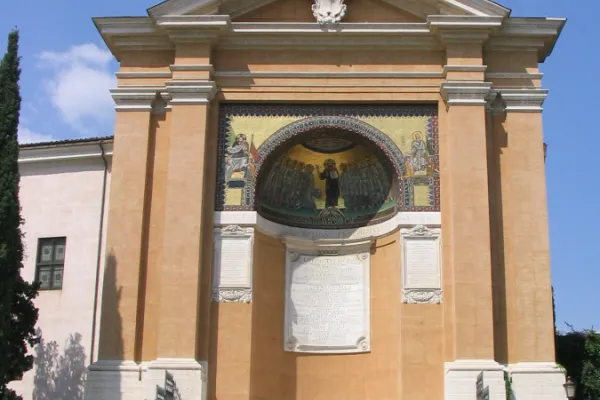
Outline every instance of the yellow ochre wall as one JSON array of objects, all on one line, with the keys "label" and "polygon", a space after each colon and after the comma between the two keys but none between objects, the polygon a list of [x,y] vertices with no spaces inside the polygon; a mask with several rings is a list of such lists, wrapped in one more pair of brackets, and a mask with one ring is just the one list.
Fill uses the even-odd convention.
[{"label": "yellow ochre wall", "polygon": [[[498,362],[553,361],[551,294],[541,116],[535,113],[509,114],[504,120],[488,120],[482,107],[474,113],[472,107],[447,108],[439,92],[443,78],[253,78],[251,87],[247,78],[214,76],[220,90],[208,108],[174,108],[160,113],[141,111],[117,113],[107,245],[108,258],[104,289],[99,358],[150,361],[160,356],[191,357],[209,362],[209,398],[223,400],[262,399],[276,400],[331,399],[442,399],[445,363],[460,358],[495,358]],[[210,289],[219,102],[323,102],[439,104],[439,120],[444,303],[440,305],[401,305],[400,241],[398,232],[376,241],[371,255],[371,353],[339,356],[305,355],[283,352],[285,248],[280,240],[256,232],[253,269],[253,300],[251,304],[210,303]],[[212,64],[215,71],[317,71],[322,72],[377,71],[441,71],[445,64],[486,65],[491,72],[538,72],[536,60],[528,53],[485,53],[468,49],[445,51],[400,50],[389,53],[375,50],[318,52],[309,50],[275,51],[217,49],[203,51],[186,47],[175,51],[135,51],[121,56],[121,72],[168,72],[170,64]],[[180,234],[172,222],[166,235],[166,211],[183,216],[186,210],[169,209],[168,184],[174,162],[181,185],[187,180],[193,184],[192,194],[203,197],[195,209],[188,200],[182,205],[194,210],[194,218]],[[294,1],[287,0],[243,17],[242,21],[277,20],[304,20],[308,15],[290,15]],[[392,12],[381,0],[354,1],[371,11],[349,16],[355,23],[362,14],[370,21],[397,21],[414,17]],[[185,278],[185,315],[196,314],[192,324],[169,316],[163,296],[178,293],[179,278]],[[164,246],[174,249],[179,235],[192,249],[182,257],[173,277],[164,270],[162,260],[175,257]],[[119,85],[164,85],[165,78],[119,78]],[[203,155],[172,143],[176,137],[205,148]],[[504,79],[493,81],[499,87],[515,85],[539,86],[539,81],[524,82]],[[469,245],[486,248],[486,235],[491,236],[491,251],[471,253]],[[492,207],[479,197],[489,182]],[[469,232],[459,230],[466,217],[474,226]],[[180,338],[192,338],[191,343],[177,345]],[[200,237],[196,242],[186,234],[191,231]],[[479,332],[479,336],[462,335],[462,331]],[[181,302],[172,299],[173,314]],[[469,140],[471,131],[484,135]],[[185,115],[186,122],[173,120],[178,115]],[[510,131],[511,140],[501,139]]]}]

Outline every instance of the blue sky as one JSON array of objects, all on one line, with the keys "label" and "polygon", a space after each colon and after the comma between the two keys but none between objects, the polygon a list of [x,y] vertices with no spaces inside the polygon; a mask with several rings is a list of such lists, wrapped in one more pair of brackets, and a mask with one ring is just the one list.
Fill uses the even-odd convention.
[{"label": "blue sky", "polygon": [[[600,60],[597,16],[600,12],[600,0],[503,0],[502,4],[513,9],[513,16],[534,16],[567,17],[569,21],[553,54],[542,67],[545,86],[552,91],[545,105],[545,139],[549,146],[547,175],[551,238],[553,279],[556,292],[558,328],[565,328],[564,321],[578,328],[600,327],[600,263],[596,250],[600,250],[599,236],[595,229],[600,228],[599,183],[600,169],[596,160],[600,143],[595,110],[600,87],[596,76]],[[107,90],[114,86],[114,75],[117,65],[106,49],[91,20],[98,16],[129,16],[144,15],[147,8],[155,4],[152,0],[109,0],[97,1],[55,0],[20,0],[4,2],[0,16],[0,39],[17,25],[21,31],[22,83],[23,106],[20,133],[22,139],[38,141],[42,140],[111,135],[113,126],[113,105]]]}]

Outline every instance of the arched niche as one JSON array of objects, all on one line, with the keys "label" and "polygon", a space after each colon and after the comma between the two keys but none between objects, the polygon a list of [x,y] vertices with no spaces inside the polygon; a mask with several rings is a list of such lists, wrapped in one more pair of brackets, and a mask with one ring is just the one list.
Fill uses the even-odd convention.
[{"label": "arched niche", "polygon": [[313,229],[353,229],[384,222],[397,214],[401,200],[400,180],[404,173],[404,157],[393,141],[382,132],[366,123],[350,117],[326,117],[308,118],[292,123],[276,132],[258,148],[258,161],[255,165],[256,180],[252,199],[256,210],[263,218],[282,225]]}]

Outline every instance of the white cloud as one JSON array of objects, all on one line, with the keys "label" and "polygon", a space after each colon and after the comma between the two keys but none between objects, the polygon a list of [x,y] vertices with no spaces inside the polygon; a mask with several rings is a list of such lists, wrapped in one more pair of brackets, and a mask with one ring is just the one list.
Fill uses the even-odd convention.
[{"label": "white cloud", "polygon": [[108,90],[116,86],[116,81],[110,63],[112,56],[109,51],[103,49],[92,43],[72,46],[69,50],[63,52],[45,51],[40,54],[40,67],[49,70],[52,76],[44,82],[53,106],[59,111],[61,118],[82,136],[87,135],[98,136],[108,134],[114,113],[114,104]]},{"label": "white cloud", "polygon": [[19,126],[18,133],[18,140],[20,144],[36,143],[53,141],[54,139],[51,135],[34,132],[22,126]]}]

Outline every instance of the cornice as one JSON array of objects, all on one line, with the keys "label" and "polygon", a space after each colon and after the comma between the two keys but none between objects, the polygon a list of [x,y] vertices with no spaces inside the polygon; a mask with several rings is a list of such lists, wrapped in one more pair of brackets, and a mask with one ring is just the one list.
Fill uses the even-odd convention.
[{"label": "cornice", "polygon": [[485,76],[487,80],[488,79],[529,79],[533,80],[542,79],[544,74],[543,73],[513,72],[486,72]]},{"label": "cornice", "polygon": [[494,89],[500,93],[502,99],[506,105],[506,112],[543,112],[543,104],[549,92],[547,89]]},{"label": "cornice", "polygon": [[172,72],[188,71],[197,71],[195,72],[206,71],[213,73],[214,69],[213,65],[209,64],[173,64],[175,65],[170,65],[170,68]]},{"label": "cornice", "polygon": [[202,104],[209,103],[214,97],[217,91],[217,88],[215,82],[206,80],[174,80],[166,82],[166,92],[170,98],[169,103],[173,105],[178,104]]},{"label": "cornice", "polygon": [[[231,16],[222,14],[206,15],[156,15],[152,17],[120,18],[95,18],[94,22],[112,52],[119,59],[123,52],[135,50],[173,50],[178,43],[212,42],[218,47],[237,49],[244,48],[281,49],[307,48],[316,50],[378,48],[406,48],[428,50],[442,50],[447,43],[483,42],[487,50],[537,51],[541,62],[551,53],[553,46],[565,23],[565,19],[539,18],[509,18],[499,15],[429,15],[424,23],[341,23],[335,26],[324,26],[311,22],[231,22]],[[188,0],[176,4],[182,5]]]},{"label": "cornice", "polygon": [[441,95],[448,106],[458,105],[463,106],[485,106],[487,102],[486,98],[489,94],[492,84],[487,82],[450,81],[442,83],[441,88]]},{"label": "cornice", "polygon": [[225,71],[223,70],[214,72],[214,76],[220,78],[444,78],[444,71],[367,71],[363,72],[353,71],[328,72],[312,71]]},{"label": "cornice", "polygon": [[133,86],[129,87],[120,87],[109,90],[116,104],[115,109],[118,111],[152,111],[154,102],[160,90],[160,87],[140,87]]},{"label": "cornice", "polygon": [[[77,144],[63,144],[51,146],[26,148],[21,148],[18,161],[19,165],[25,165],[62,161],[101,160],[102,158],[102,151],[99,143],[79,143]],[[113,143],[111,139],[110,141],[101,141],[105,157],[111,157],[113,153]]]},{"label": "cornice", "polygon": [[125,79],[130,78],[137,78],[141,79],[146,78],[169,78],[173,75],[168,71],[126,71],[120,72],[122,71],[114,73],[116,77]]},{"label": "cornice", "polygon": [[498,51],[518,51],[529,50],[538,52],[538,61],[543,62],[552,52],[556,42],[562,31],[566,22],[565,18],[510,18],[505,21],[502,27],[486,44],[486,49]]},{"label": "cornice", "polygon": [[220,34],[228,30],[230,23],[230,17],[225,15],[184,15],[180,16],[164,16],[156,19],[156,25],[160,28],[166,31],[171,41],[175,43],[188,42],[213,42],[217,40]]}]

